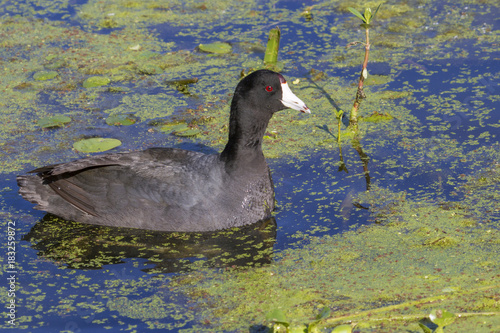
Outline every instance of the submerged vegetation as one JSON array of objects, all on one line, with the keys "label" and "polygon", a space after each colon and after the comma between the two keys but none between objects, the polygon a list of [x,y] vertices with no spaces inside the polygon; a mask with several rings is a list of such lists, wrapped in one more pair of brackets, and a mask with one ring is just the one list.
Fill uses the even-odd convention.
[{"label": "submerged vegetation", "polygon": [[[23,240],[18,243],[17,261],[24,276],[18,285],[19,328],[36,329],[66,317],[68,331],[87,326],[127,331],[174,330],[186,332],[287,330],[291,331],[382,332],[403,330],[413,332],[500,331],[498,228],[500,188],[498,57],[499,34],[494,22],[500,9],[498,1],[386,1],[376,14],[376,29],[370,29],[370,75],[353,80],[367,57],[354,48],[344,48],[368,30],[358,25],[369,13],[352,16],[349,8],[378,8],[380,1],[319,1],[296,8],[280,2],[183,1],[160,4],[156,1],[87,1],[81,5],[64,1],[1,2],[0,59],[2,66],[0,128],[0,171],[8,178],[1,191],[2,221],[16,221]],[[116,152],[155,146],[180,146],[209,151],[218,150],[226,143],[230,95],[242,74],[262,66],[267,42],[280,44],[278,63],[293,90],[312,109],[309,117],[287,111],[275,114],[265,136],[264,149],[272,168],[278,196],[277,231],[258,230],[265,244],[228,232],[214,238],[229,246],[231,241],[242,241],[244,252],[212,244],[198,235],[142,236],[57,221],[44,221],[17,197],[13,174],[103,150],[103,141]],[[358,115],[358,136],[338,143],[343,118],[339,112],[358,95],[360,80],[364,94],[363,113]],[[338,145],[342,149],[340,161],[331,151]],[[264,264],[249,265],[249,256]],[[332,123],[332,107],[337,113],[337,123]],[[268,32],[278,26],[273,39]],[[6,302],[5,285],[0,296]],[[160,244],[147,242],[161,237]]]}]

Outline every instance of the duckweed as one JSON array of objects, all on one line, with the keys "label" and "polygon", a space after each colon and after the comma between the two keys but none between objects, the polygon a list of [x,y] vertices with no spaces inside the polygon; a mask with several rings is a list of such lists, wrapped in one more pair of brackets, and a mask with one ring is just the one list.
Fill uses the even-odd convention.
[{"label": "duckweed", "polygon": [[[102,135],[102,131],[123,141],[121,150],[196,142],[220,150],[226,141],[230,96],[242,74],[262,65],[263,48],[269,29],[279,23],[281,31],[280,63],[293,91],[307,103],[313,114],[306,116],[288,111],[277,113],[270,124],[264,150],[273,169],[279,201],[277,250],[259,254],[274,260],[264,267],[211,269],[198,256],[174,262],[187,272],[169,275],[156,271],[136,272],[149,264],[135,258],[124,259],[121,253],[95,254],[96,262],[81,264],[86,248],[78,238],[62,241],[59,256],[50,256],[39,239],[37,252],[25,241],[19,241],[18,261],[24,274],[16,299],[25,314],[19,317],[19,329],[45,329],[50,320],[60,321],[61,315],[80,327],[94,325],[111,329],[134,330],[237,331],[268,324],[265,314],[279,307],[294,327],[302,328],[326,306],[331,308],[329,331],[343,322],[341,317],[359,313],[357,331],[421,330],[414,318],[426,318],[434,309],[445,309],[451,313],[498,312],[498,231],[499,174],[498,119],[495,106],[499,76],[496,64],[498,37],[492,16],[498,11],[497,1],[441,3],[431,1],[384,3],[377,15],[380,24],[373,27],[369,71],[377,84],[366,87],[361,113],[365,118],[391,115],[382,121],[365,121],[360,124],[362,148],[369,158],[368,169],[372,177],[371,192],[364,193],[365,172],[349,139],[343,141],[343,162],[349,173],[338,173],[339,163],[335,111],[352,105],[362,53],[358,47],[344,48],[347,43],[361,39],[358,22],[347,18],[347,7],[377,6],[380,2],[324,1],[302,9],[273,2],[218,2],[90,1],[78,6],[68,1],[43,1],[5,4],[0,26],[3,76],[0,120],[1,170],[13,184],[1,190],[2,220],[19,222],[19,234],[26,233],[41,215],[17,207],[12,173],[80,156],[71,146],[84,135]],[[458,317],[448,328],[458,331],[489,330],[498,326],[500,316],[475,315]],[[174,118],[196,126],[204,134],[188,139],[154,130],[149,124],[167,124]],[[232,52],[219,56],[196,52],[197,45],[224,40],[232,45]],[[72,121],[51,131],[40,131],[40,120],[62,115],[70,117]],[[131,115],[138,121],[130,126],[110,127],[102,121],[112,115]],[[87,89],[81,85],[90,75],[109,78],[109,85]],[[37,81],[35,74],[57,70],[57,77]],[[188,91],[166,83],[178,81],[191,83]],[[219,255],[208,262],[229,261],[229,256]],[[51,18],[72,19],[72,25]],[[211,119],[206,122],[191,123],[191,119]],[[65,258],[75,266],[64,266]]]}]

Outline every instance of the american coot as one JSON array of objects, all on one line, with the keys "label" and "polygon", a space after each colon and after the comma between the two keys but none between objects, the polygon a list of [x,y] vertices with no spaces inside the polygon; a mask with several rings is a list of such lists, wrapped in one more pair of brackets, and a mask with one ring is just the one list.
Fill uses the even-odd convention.
[{"label": "american coot", "polygon": [[269,216],[274,208],[274,189],[270,171],[264,157],[261,146],[266,127],[274,112],[288,108],[310,113],[306,104],[293,94],[282,75],[268,70],[258,70],[243,78],[237,86],[232,100],[229,124],[229,139],[221,154],[208,154],[172,148],[152,148],[142,151],[105,154],[81,159],[71,162],[46,166],[30,171],[36,175],[18,176],[19,193],[27,200],[38,205],[34,208],[55,214],[65,219],[99,225],[169,231],[210,231],[251,224]]}]

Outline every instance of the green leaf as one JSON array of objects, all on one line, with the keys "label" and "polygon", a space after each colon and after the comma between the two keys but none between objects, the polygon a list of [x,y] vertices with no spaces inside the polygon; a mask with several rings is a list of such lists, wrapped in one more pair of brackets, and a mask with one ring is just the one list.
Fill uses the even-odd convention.
[{"label": "green leaf", "polygon": [[88,88],[103,86],[109,84],[111,80],[109,78],[100,76],[94,76],[86,79],[83,83],[83,87]]},{"label": "green leaf", "polygon": [[52,79],[58,76],[58,73],[55,71],[39,71],[33,75],[33,78],[40,81]]},{"label": "green leaf", "polygon": [[289,327],[286,325],[282,323],[275,323],[272,325],[272,329],[271,332],[274,333],[289,333]]},{"label": "green leaf", "polygon": [[188,129],[188,125],[185,123],[171,123],[169,124],[165,124],[160,127],[160,131],[162,132],[171,133],[178,131],[184,130]]},{"label": "green leaf", "polygon": [[159,66],[152,64],[142,64],[138,66],[137,71],[140,73],[138,74],[151,75],[160,74],[164,72]]},{"label": "green leaf", "polygon": [[86,153],[106,151],[112,149],[121,145],[121,141],[116,139],[108,138],[90,138],[92,139],[87,139],[76,142],[73,144],[73,148],[78,151]]},{"label": "green leaf", "polygon": [[370,23],[372,16],[371,8],[366,8],[365,11],[364,15],[365,21],[367,24],[371,24]]},{"label": "green leaf", "polygon": [[299,325],[295,326],[295,325],[293,326],[288,328],[288,333],[303,333],[305,332],[310,333],[312,332],[308,331],[306,326],[304,325]]},{"label": "green leaf", "polygon": [[422,329],[424,333],[432,333],[432,330],[425,325],[421,323],[418,323],[421,328]]},{"label": "green leaf", "polygon": [[106,119],[106,123],[111,126],[128,126],[134,124],[137,120],[134,116],[130,115],[111,115]]},{"label": "green leaf", "polygon": [[455,321],[456,320],[456,316],[454,314],[442,309],[436,309],[430,312],[429,319],[435,324],[442,327],[449,325]]},{"label": "green leaf", "polygon": [[268,313],[266,317],[267,321],[275,322],[277,323],[281,323],[288,327],[289,325],[289,323],[284,313],[281,309],[275,309]]},{"label": "green leaf", "polygon": [[233,50],[230,44],[223,42],[213,42],[215,43],[205,44],[201,44],[199,45],[199,49],[204,52],[210,53],[221,54],[229,53]]},{"label": "green leaf", "polygon": [[61,115],[57,116],[46,117],[42,118],[37,121],[38,125],[42,127],[43,128],[47,128],[59,126],[63,126],[65,124],[70,122],[71,118],[67,116]]},{"label": "green leaf", "polygon": [[333,333],[350,333],[352,332],[352,328],[351,325],[350,325],[344,324],[346,325],[342,325],[336,326],[332,332]]},{"label": "green leaf", "polygon": [[378,5],[375,11],[372,16],[372,20],[374,18],[382,4],[382,3]]},{"label": "green leaf", "polygon": [[446,287],[442,289],[442,292],[447,293],[451,293],[458,292],[460,289],[460,287]]},{"label": "green leaf", "polygon": [[328,307],[326,305],[316,317],[317,320],[321,320],[326,318],[330,316],[331,312],[331,309]]},{"label": "green leaf", "polygon": [[47,56],[46,59],[48,61],[44,66],[48,69],[54,70],[62,67],[65,66],[66,62],[63,58],[59,58],[55,55],[51,56]]},{"label": "green leaf", "polygon": [[306,332],[309,333],[321,333],[321,331],[319,327],[318,326],[318,322],[315,322],[308,325]]},{"label": "green leaf", "polygon": [[176,136],[183,137],[191,137],[196,136],[202,132],[200,130],[196,128],[191,128],[187,127],[185,128],[177,130],[176,130],[172,133]]},{"label": "green leaf", "polygon": [[348,7],[348,10],[353,14],[359,18],[364,22],[366,22],[366,21],[362,14],[357,10],[351,7]]}]

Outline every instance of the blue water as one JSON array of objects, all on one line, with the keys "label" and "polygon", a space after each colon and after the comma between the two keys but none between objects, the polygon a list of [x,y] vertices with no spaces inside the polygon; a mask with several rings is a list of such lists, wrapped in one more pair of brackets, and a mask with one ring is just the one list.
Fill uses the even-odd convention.
[{"label": "blue water", "polygon": [[[234,258],[251,250],[238,248],[239,244],[231,244],[231,238],[213,238],[175,243],[178,247],[161,254],[155,252],[159,243],[155,242],[134,248],[103,242],[91,243],[110,233],[123,232],[124,237],[140,237],[151,240],[162,236],[128,234],[122,231],[72,225],[56,234],[43,228],[44,213],[33,209],[31,204],[17,196],[16,173],[8,173],[0,183],[4,220],[16,221],[18,280],[18,324],[42,332],[109,332],[137,325],[137,331],[166,331],[162,329],[149,328],[146,322],[109,309],[108,302],[116,296],[116,289],[107,286],[111,280],[123,281],[129,286],[138,281],[148,281],[148,287],[126,296],[133,300],[157,295],[166,301],[178,304],[181,310],[189,308],[188,299],[185,295],[171,293],[168,287],[171,277],[187,274],[191,263],[201,261],[216,269],[224,268],[227,262],[217,257],[229,252],[229,266],[255,264],[251,258],[238,261]],[[369,157],[368,167],[370,178],[368,183],[358,152],[350,145],[343,146],[343,156],[348,173],[340,169],[338,149],[319,146],[297,155],[268,160],[272,171],[276,192],[277,208],[275,214],[276,228],[269,227],[269,232],[256,232],[255,239],[271,240],[267,245],[274,252],[299,246],[307,241],[309,235],[319,236],[339,233],[359,225],[373,223],[370,213],[356,198],[357,194],[366,191],[367,186],[375,184],[414,195],[442,201],[457,200],[453,185],[440,181],[451,175],[455,178],[462,173],[469,174],[475,169],[471,161],[460,163],[458,156],[443,157],[438,163],[424,154],[414,160],[421,164],[415,165],[403,155],[399,137],[390,146],[377,146],[377,139],[385,134],[381,131],[374,131],[365,136],[361,142]],[[498,110],[499,102],[491,96],[500,92],[498,76],[487,75],[498,72],[498,58],[483,60],[473,41],[464,41],[461,47],[470,51],[471,55],[466,60],[456,59],[437,60],[431,63],[412,58],[409,68],[393,74],[390,65],[380,63],[373,66],[371,74],[393,75],[396,79],[379,89],[399,91],[412,88],[414,100],[423,100],[430,94],[448,95],[454,81],[468,71],[472,77],[485,76],[480,80],[467,86],[465,91],[456,93],[454,99],[463,103],[450,114],[432,114],[450,127],[439,131],[427,125],[430,113],[414,103],[403,102],[423,126],[419,135],[429,151],[437,146],[432,140],[450,139],[474,149],[479,147],[498,145],[500,112],[491,112],[485,117],[476,117],[476,110]],[[299,61],[303,56],[318,59],[317,69],[353,82],[359,74],[359,68],[346,67],[329,73],[328,64],[322,65],[321,59],[325,57],[321,47],[306,53],[310,42],[326,44],[328,39],[314,35],[327,32],[309,24],[298,25],[293,22],[279,22],[282,31],[286,31],[281,42],[285,55],[294,66],[289,71],[297,76],[307,76],[309,70]],[[178,49],[194,49],[199,43],[212,41],[213,30],[200,35],[179,36],[180,32],[186,29],[169,25],[155,25],[150,28],[176,42]],[[149,127],[145,122],[127,128],[111,129],[104,125],[86,129],[84,135],[101,134],[111,130],[116,138],[138,137]],[[67,241],[71,244],[81,236],[90,249],[80,258],[64,258],[64,253],[56,250]],[[71,25],[80,26],[73,17],[82,1],[74,1],[65,12],[43,16],[44,20],[63,20]],[[190,141],[176,144],[182,148],[209,152],[213,149]],[[119,103],[112,95],[97,102],[103,109],[115,107]],[[156,137],[154,142],[140,143],[125,143],[124,149],[141,149],[150,144],[162,144]],[[279,8],[287,7],[299,10],[304,5],[294,1],[283,1],[276,4]],[[111,254],[116,249],[116,257],[100,264],[100,250]],[[157,320],[161,324],[179,324],[178,317],[168,316]],[[475,18],[482,23],[499,25],[489,16]],[[340,13],[331,13],[332,24],[346,16]],[[187,328],[204,318],[195,318],[182,327]],[[221,87],[221,95],[229,93],[233,87]],[[30,297],[46,295],[42,301],[30,301]],[[269,255],[258,264],[267,264],[273,260]],[[237,28],[247,31],[254,27],[243,24]],[[151,261],[148,256],[164,258],[162,262]],[[294,32],[299,31],[308,38],[298,39]],[[41,101],[49,105],[52,100],[41,95]],[[82,262],[89,263],[77,269],[72,265]],[[383,163],[388,160],[396,160],[393,167]],[[41,138],[51,138],[51,133],[42,133]],[[107,297],[106,288],[112,289],[113,294]],[[491,135],[482,137],[486,127]],[[472,135],[477,141],[472,144],[468,142]],[[95,33],[110,33],[109,28]],[[158,93],[143,87],[148,94]],[[182,247],[180,256],[174,253]],[[31,303],[44,308],[32,308]],[[423,76],[422,71],[433,74]],[[275,24],[271,17],[268,24]],[[294,51],[287,46],[294,44]],[[424,77],[430,81],[420,81]]]}]

